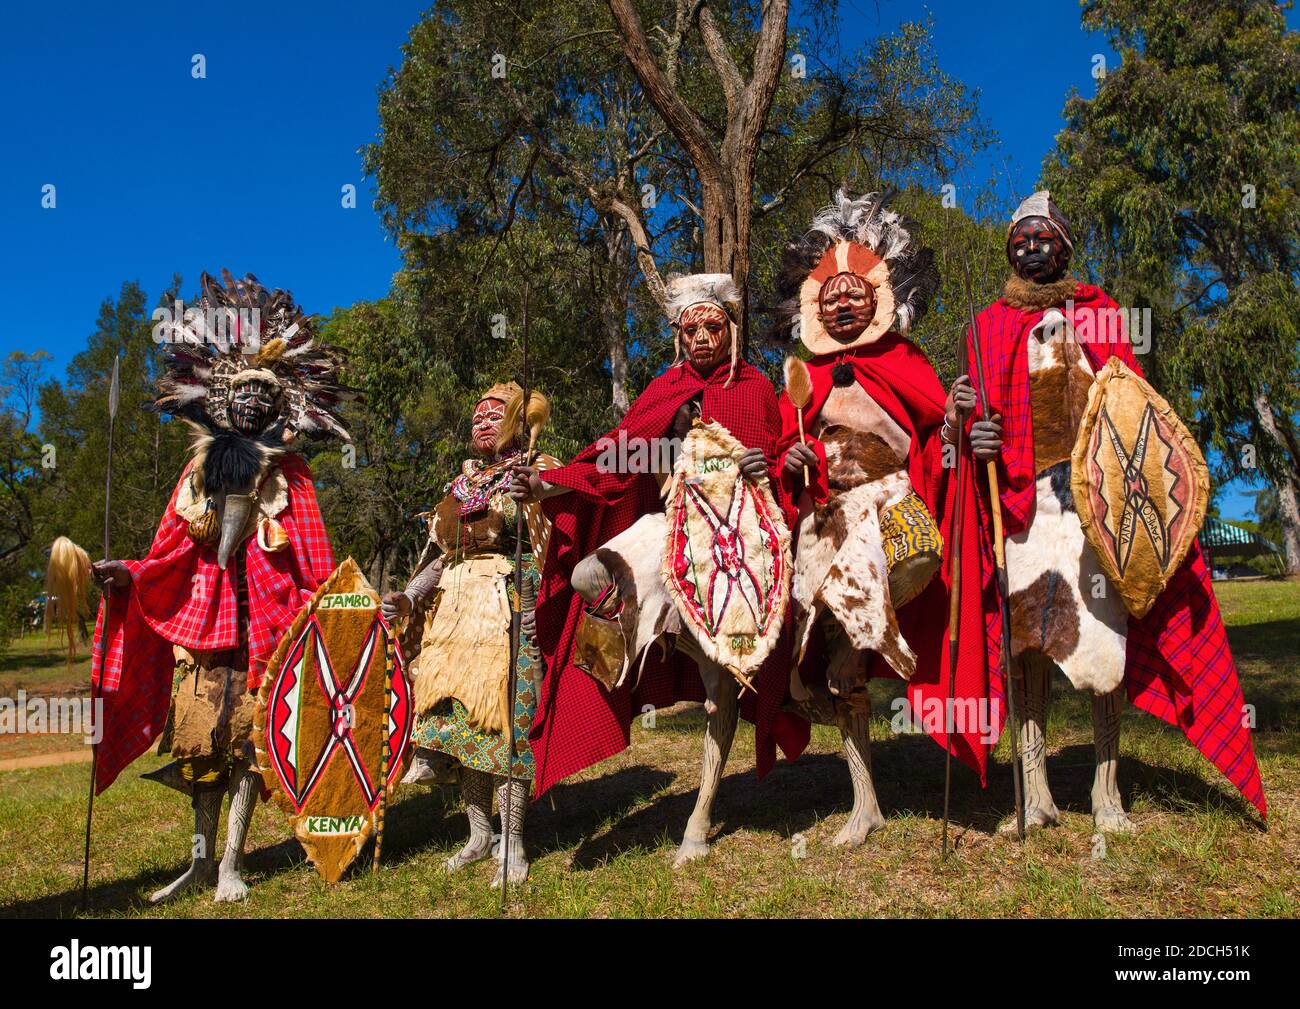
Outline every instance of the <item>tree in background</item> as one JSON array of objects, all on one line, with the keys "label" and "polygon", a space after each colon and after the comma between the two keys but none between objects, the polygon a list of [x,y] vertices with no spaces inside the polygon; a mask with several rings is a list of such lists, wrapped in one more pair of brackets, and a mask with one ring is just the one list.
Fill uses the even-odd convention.
[{"label": "tree in background", "polygon": [[1123,305],[1152,307],[1158,336],[1157,381],[1185,416],[1195,418],[1203,440],[1220,451],[1220,478],[1265,478],[1276,490],[1287,571],[1300,574],[1300,445],[1295,424],[1300,405],[1300,120],[1300,34],[1288,31],[1280,7],[1262,0],[1217,0],[1192,6],[1170,0],[1090,0],[1084,4],[1083,26],[1104,32],[1122,55],[1122,64],[1106,76],[1093,99],[1073,96],[1064,108],[1067,123],[1045,165],[1046,181],[1078,229],[1093,269]]}]

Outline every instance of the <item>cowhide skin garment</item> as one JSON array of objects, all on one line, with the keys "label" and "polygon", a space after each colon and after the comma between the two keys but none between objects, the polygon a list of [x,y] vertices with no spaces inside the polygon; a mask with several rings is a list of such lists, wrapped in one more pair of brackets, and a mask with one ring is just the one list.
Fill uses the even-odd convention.
[{"label": "cowhide skin garment", "polygon": [[1028,340],[1028,365],[1034,434],[1036,485],[1035,509],[1027,528],[1005,542],[1009,580],[1013,655],[1036,649],[1057,664],[1075,688],[1103,695],[1115,689],[1124,678],[1127,614],[1119,595],[1106,581],[1095,554],[1083,535],[1070,488],[1070,457],[1093,380],[1092,368],[1059,310],[1050,309]]},{"label": "cowhide skin garment", "polygon": [[[810,432],[824,444],[827,457],[828,500],[817,503],[800,519],[792,591],[796,606],[796,638],[800,660],[818,619],[826,614],[834,621],[827,631],[830,669],[863,662],[862,652],[877,651],[901,677],[909,678],[915,670],[916,657],[900,633],[889,590],[889,572],[882,544],[880,513],[913,490],[906,468],[911,437],[856,383],[833,387]],[[799,678],[796,665],[791,671],[791,695],[797,702],[810,700],[810,693]]]}]

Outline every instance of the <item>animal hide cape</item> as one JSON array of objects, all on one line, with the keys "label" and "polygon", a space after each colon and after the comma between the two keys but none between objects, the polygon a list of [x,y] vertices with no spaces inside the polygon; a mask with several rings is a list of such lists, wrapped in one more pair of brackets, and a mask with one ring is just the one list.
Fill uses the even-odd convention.
[{"label": "animal hide cape", "polygon": [[[1264,815],[1267,808],[1249,731],[1242,723],[1243,697],[1219,610],[1199,548],[1195,544],[1145,617],[1129,619],[1124,683],[1133,705],[1181,729],[1186,736]],[[1037,492],[1037,468],[1035,464],[1035,422],[1031,405],[1027,346],[1031,331],[1043,319],[1043,308],[1018,308],[1003,297],[977,316],[990,411],[1001,414],[1003,445],[999,460],[1000,494],[1007,536],[1013,536],[1025,528],[1033,513]],[[1098,318],[1118,307],[1100,288],[1080,283],[1070,303],[1059,306],[1075,332],[1095,374],[1114,356],[1139,376],[1142,372],[1124,330],[1111,339],[1084,338],[1099,331]],[[962,575],[966,588],[983,584],[987,650],[985,666],[993,693],[1001,702],[1005,696],[999,668],[1001,621],[994,593],[987,486],[979,480],[977,536],[980,548],[977,568]],[[976,382],[976,349],[968,330],[969,373]]]},{"label": "animal hide cape", "polygon": [[1096,552],[1102,568],[1134,617],[1144,617],[1192,549],[1204,519],[1209,497],[1209,473],[1199,446],[1164,398],[1118,358],[1110,358],[1094,383],[1072,455],[1072,491],[1084,534]]},{"label": "animal hide cape", "polygon": [[[832,367],[841,362],[852,367],[855,380],[911,440],[905,467],[913,488],[936,520],[945,542],[951,542],[956,509],[956,482],[942,464],[942,445],[939,434],[944,418],[946,395],[925,355],[906,338],[891,332],[869,346],[846,353],[815,358],[808,363],[814,392],[804,418],[806,430],[818,415],[832,390]],[[949,740],[944,715],[948,693],[949,663],[945,641],[949,571],[945,570],[896,615],[901,638],[915,655],[915,670],[908,684],[908,696],[913,715],[931,737],[984,778],[990,746],[981,727],[969,723]],[[954,697],[957,704],[969,707],[983,702],[989,692],[983,645],[984,623],[978,592],[966,592],[962,595],[960,642]],[[783,498],[789,525],[799,524],[808,509],[793,475],[782,470]],[[828,499],[826,447],[817,439],[807,440],[819,459],[809,494],[818,501]],[[783,455],[798,439],[798,421],[794,408],[784,395],[780,402],[783,424],[779,448]],[[964,542],[972,544],[977,536],[973,481],[964,483],[968,499],[962,513]],[[966,550],[962,559],[965,584],[977,584],[978,556],[974,550]],[[878,655],[869,668],[869,676],[896,676]],[[796,556],[803,547],[796,542]]]},{"label": "animal hide cape", "polygon": [[[546,479],[573,492],[547,499],[542,505],[553,526],[537,606],[538,639],[547,665],[530,740],[537,763],[536,794],[541,795],[556,782],[626,748],[632,720],[647,703],[661,709],[681,700],[703,701],[703,690],[696,667],[679,654],[664,659],[650,651],[638,681],[610,691],[573,663],[573,646],[584,603],[570,585],[571,572],[585,557],[631,527],[642,516],[661,510],[659,487],[653,473],[631,467],[608,467],[600,461],[612,446],[657,443],[669,436],[677,409],[695,396],[701,399],[701,421],[717,421],[745,446],[762,448],[773,465],[780,420],[775,393],[769,380],[756,368],[742,360],[730,385],[725,367],[704,378],[687,362],[672,367],[649,383],[616,428],[578,454],[572,462],[547,474]],[[791,760],[804,749],[811,729],[807,721],[781,711],[786,697],[783,676],[759,676],[759,698],[746,694],[740,713],[755,722],[760,775],[773,766],[777,744]]]},{"label": "animal hide cape", "polygon": [[667,493],[666,521],[667,539],[663,551],[662,576],[685,625],[706,657],[747,679],[764,664],[780,637],[788,604],[791,561],[789,532],[766,479],[753,484],[740,472],[738,463],[746,448],[717,423],[696,423],[685,439]]},{"label": "animal hide cape", "polygon": [[[182,474],[162,518],[148,555],[142,561],[125,561],[133,577],[129,587],[107,593],[99,609],[92,661],[92,681],[103,706],[103,738],[98,745],[96,790],[105,790],[126,765],[150,747],[164,728],[170,704],[174,667],[173,644],[193,652],[236,648],[241,635],[235,563],[224,571],[217,566],[215,549],[188,537],[189,522],[177,511],[178,495],[189,479],[192,463]],[[257,689],[267,661],[282,634],[333,567],[333,556],[313,490],[310,468],[300,457],[288,453],[277,466],[286,483],[285,507],[274,517],[289,545],[268,554],[252,536],[242,542],[248,603],[249,689]]]},{"label": "animal hide cape", "polygon": [[379,597],[350,557],[319,588],[280,641],[262,682],[254,715],[254,738],[259,770],[278,804],[289,814],[296,837],[324,880],[337,882],[371,837],[381,794],[382,751],[386,732],[390,749],[388,785],[401,779],[410,757],[408,743],[413,720],[412,698],[399,645],[392,641],[391,695],[386,688],[390,629],[379,613]]}]

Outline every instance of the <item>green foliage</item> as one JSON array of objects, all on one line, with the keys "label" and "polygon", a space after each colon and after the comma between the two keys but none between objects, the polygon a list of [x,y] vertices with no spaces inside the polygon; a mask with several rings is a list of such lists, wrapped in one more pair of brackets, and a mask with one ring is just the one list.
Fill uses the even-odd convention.
[{"label": "green foliage", "polygon": [[1122,64],[1110,72],[1092,99],[1073,96],[1065,107],[1067,124],[1045,166],[1045,180],[1078,227],[1086,265],[1124,305],[1153,308],[1157,351],[1151,371],[1181,413],[1198,421],[1203,440],[1222,451],[1222,477],[1255,476],[1251,462],[1272,482],[1297,480],[1295,417],[1300,407],[1300,343],[1297,339],[1300,260],[1300,106],[1300,36],[1287,30],[1281,9],[1261,0],[1223,0],[1192,6],[1171,1],[1092,0],[1084,4],[1084,27],[1105,32],[1122,54]]}]

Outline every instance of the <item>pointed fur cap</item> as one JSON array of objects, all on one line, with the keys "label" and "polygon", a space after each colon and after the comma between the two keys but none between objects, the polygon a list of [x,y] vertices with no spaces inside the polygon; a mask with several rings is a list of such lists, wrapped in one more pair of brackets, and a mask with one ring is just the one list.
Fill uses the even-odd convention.
[{"label": "pointed fur cap", "polygon": [[1053,201],[1049,190],[1043,190],[1034,193],[1021,202],[1012,216],[1007,231],[1008,241],[1018,222],[1030,217],[1040,217],[1046,219],[1061,235],[1067,246],[1073,251],[1073,236],[1068,220]]}]

